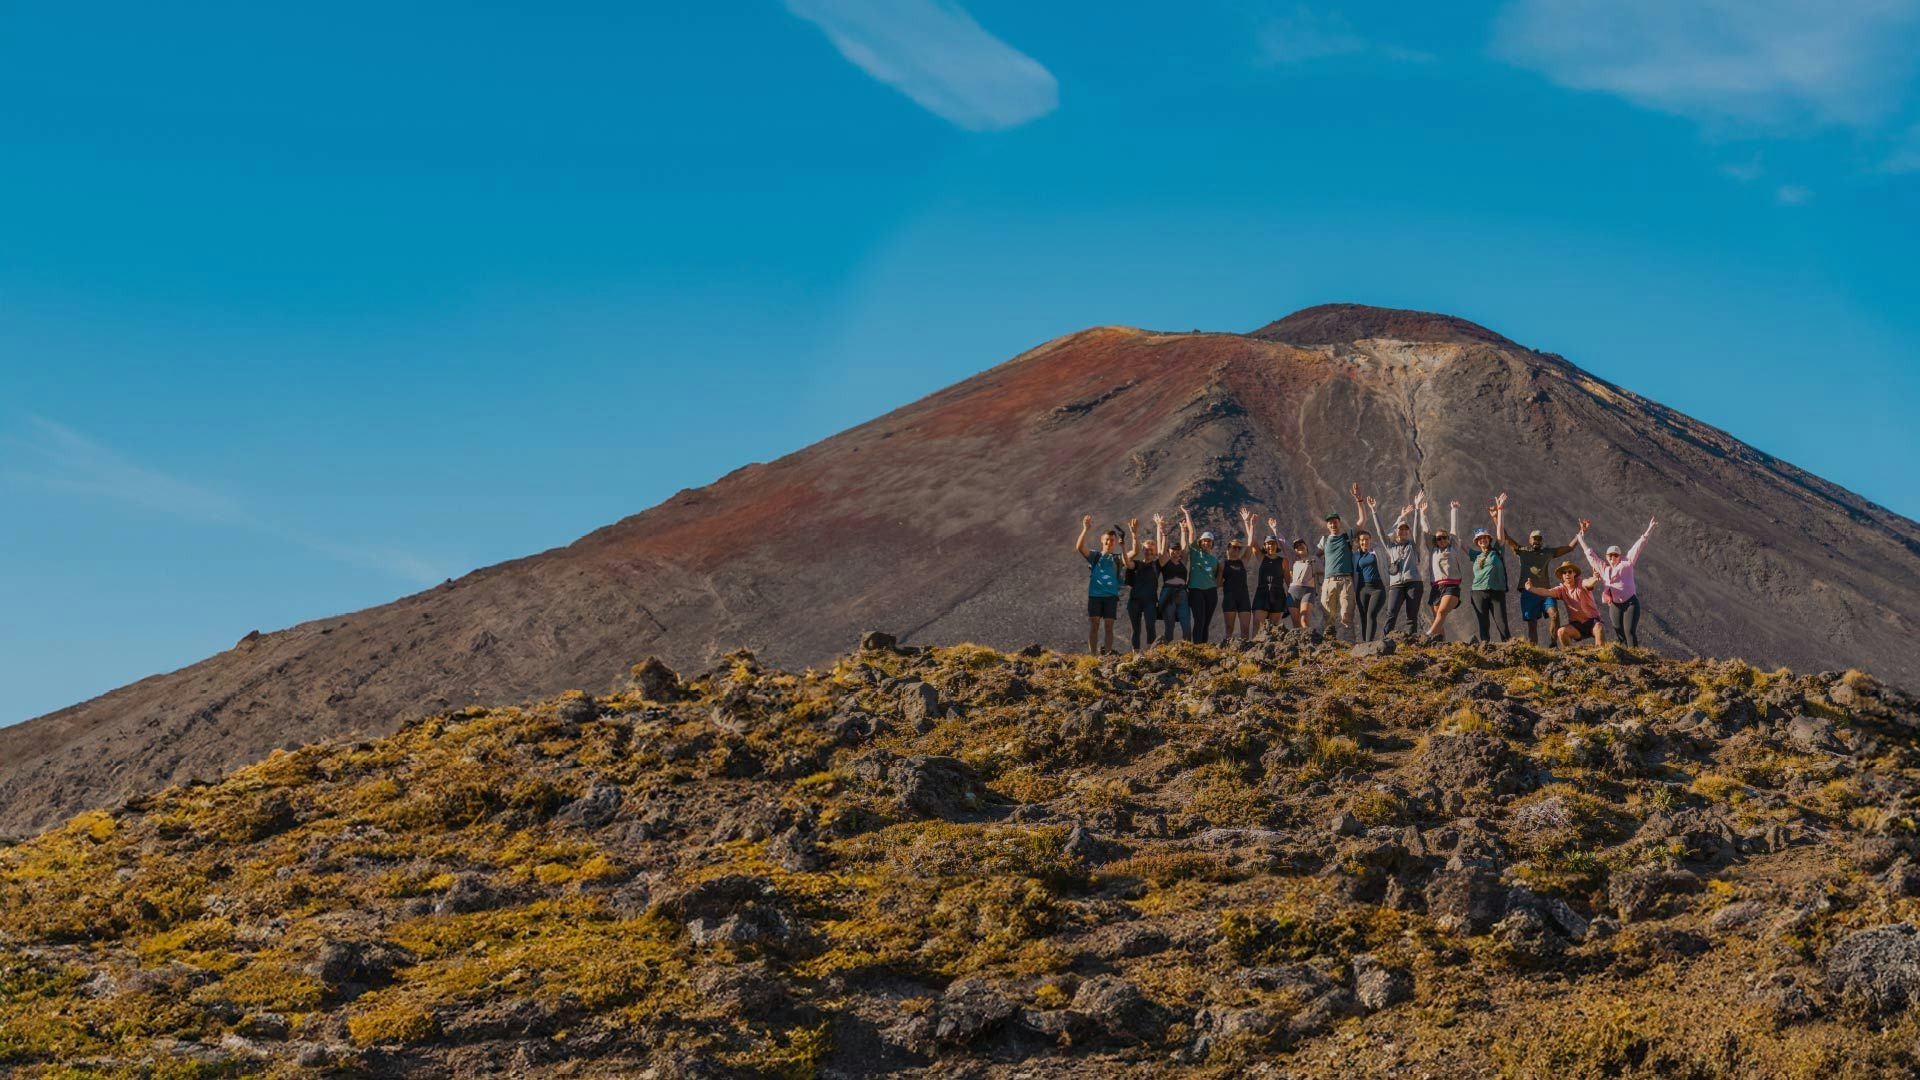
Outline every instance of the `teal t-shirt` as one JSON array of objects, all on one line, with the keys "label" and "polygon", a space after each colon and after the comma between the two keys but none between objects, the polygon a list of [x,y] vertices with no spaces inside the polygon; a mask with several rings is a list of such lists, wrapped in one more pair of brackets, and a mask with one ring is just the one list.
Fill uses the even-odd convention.
[{"label": "teal t-shirt", "polygon": [[1354,575],[1353,547],[1353,537],[1351,531],[1343,531],[1320,537],[1319,546],[1324,556],[1324,573],[1325,577],[1348,576]]},{"label": "teal t-shirt", "polygon": [[1478,591],[1506,591],[1508,586],[1506,568],[1503,553],[1496,547],[1484,553],[1476,553],[1473,559],[1472,589]]},{"label": "teal t-shirt", "polygon": [[1089,566],[1088,596],[1093,597],[1118,597],[1120,592],[1119,556],[1114,554],[1105,554],[1097,552],[1089,552],[1086,556]]},{"label": "teal t-shirt", "polygon": [[1220,557],[1198,548],[1192,548],[1189,554],[1189,588],[1202,590],[1216,587],[1217,582],[1216,575],[1220,562]]}]

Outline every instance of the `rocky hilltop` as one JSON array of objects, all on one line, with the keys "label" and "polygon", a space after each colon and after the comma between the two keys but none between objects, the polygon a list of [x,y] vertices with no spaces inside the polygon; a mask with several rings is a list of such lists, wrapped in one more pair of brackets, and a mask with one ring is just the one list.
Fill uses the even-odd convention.
[{"label": "rocky hilltop", "polygon": [[635,667],[618,690],[432,715],[383,738],[282,750],[221,780],[167,788],[0,850],[0,1070],[23,1076],[369,1075],[374,1076],[1161,1076],[1174,1068],[1223,1077],[1831,1077],[1909,1075],[1920,1066],[1920,886],[1916,701],[1858,671],[1805,675],[1623,649],[1552,653],[1525,646],[1348,649],[1295,631],[1239,648],[1173,645],[1140,656],[1102,659],[971,646],[908,649],[881,637],[817,670],[781,671],[740,652],[684,678],[656,660]]},{"label": "rocky hilltop", "polygon": [[904,640],[1069,644],[1080,639],[1084,571],[1067,549],[1083,511],[1108,521],[1191,503],[1216,528],[1244,504],[1273,510],[1297,535],[1360,482],[1396,507],[1417,487],[1467,506],[1463,529],[1486,523],[1478,508],[1503,488],[1513,493],[1515,529],[1543,528],[1557,544],[1591,516],[1597,543],[1630,543],[1653,514],[1664,522],[1642,569],[1645,642],[1675,656],[1743,656],[1763,666],[1860,669],[1899,686],[1920,686],[1920,526],[1705,425],[1460,318],[1347,304],[1307,309],[1246,335],[1100,327],[1065,336],[894,412],[768,464],[751,465],[551,552],[496,566],[385,606],[257,636],[202,662],[0,732],[0,832],[24,832],[163,784],[212,777],[281,748],[351,734],[380,735],[419,715],[593,687],[641,652],[696,668],[739,646],[783,665],[824,664],[866,625],[899,627]]}]

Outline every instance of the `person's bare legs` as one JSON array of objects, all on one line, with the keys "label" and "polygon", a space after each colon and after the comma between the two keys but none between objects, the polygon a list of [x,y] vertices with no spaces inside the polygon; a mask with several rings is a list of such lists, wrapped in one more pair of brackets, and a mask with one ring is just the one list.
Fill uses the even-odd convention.
[{"label": "person's bare legs", "polygon": [[1088,650],[1090,654],[1098,655],[1099,630],[1101,619],[1097,617],[1089,617],[1089,641]]},{"label": "person's bare legs", "polygon": [[1099,621],[1103,624],[1104,634],[1105,652],[1110,653],[1114,652],[1113,643],[1113,636],[1115,619],[1109,618],[1104,618]]},{"label": "person's bare legs", "polygon": [[1560,628],[1555,636],[1560,646],[1570,648],[1579,642],[1580,636],[1577,630],[1570,626]]},{"label": "person's bare legs", "polygon": [[1427,635],[1428,639],[1444,640],[1443,629],[1447,615],[1459,605],[1459,598],[1451,596],[1442,596],[1435,607],[1433,621]]}]

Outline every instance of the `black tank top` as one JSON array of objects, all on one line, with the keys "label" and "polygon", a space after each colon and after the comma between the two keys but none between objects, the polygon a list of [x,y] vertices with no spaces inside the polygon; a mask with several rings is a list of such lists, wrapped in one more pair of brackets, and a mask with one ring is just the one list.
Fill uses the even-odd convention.
[{"label": "black tank top", "polygon": [[1177,556],[1162,564],[1163,579],[1167,585],[1185,587],[1187,583],[1187,570],[1184,551]]},{"label": "black tank top", "polygon": [[1228,559],[1223,562],[1222,584],[1226,589],[1244,592],[1247,588],[1247,572],[1244,559]]},{"label": "black tank top", "polygon": [[1259,588],[1274,591],[1282,591],[1286,588],[1285,559],[1281,555],[1272,557],[1263,557],[1259,563],[1257,580]]},{"label": "black tank top", "polygon": [[1155,561],[1137,560],[1127,574],[1127,582],[1133,593],[1143,597],[1157,596],[1159,590],[1160,574],[1160,565]]}]

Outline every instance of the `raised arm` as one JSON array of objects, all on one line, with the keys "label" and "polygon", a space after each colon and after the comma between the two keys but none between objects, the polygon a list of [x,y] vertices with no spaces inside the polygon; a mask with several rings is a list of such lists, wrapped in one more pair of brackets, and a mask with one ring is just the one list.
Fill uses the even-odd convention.
[{"label": "raised arm", "polygon": [[1515,543],[1508,536],[1504,527],[1504,511],[1509,495],[1503,491],[1496,497],[1494,509],[1495,532],[1497,540],[1508,543],[1516,549],[1520,546]]},{"label": "raised arm", "polygon": [[1581,519],[1575,538],[1576,542],[1581,549],[1590,567],[1597,576],[1600,572],[1601,561],[1587,539],[1587,533],[1591,526],[1590,519]]},{"label": "raised arm", "polygon": [[1353,483],[1350,487],[1350,491],[1353,498],[1356,510],[1355,520],[1355,527],[1359,528],[1366,520],[1366,512],[1367,508],[1358,483]]},{"label": "raised arm", "polygon": [[1623,558],[1624,563],[1631,565],[1635,562],[1658,523],[1656,518],[1650,518],[1646,529],[1630,548]]},{"label": "raised arm", "polygon": [[1139,521],[1138,517],[1129,519],[1128,528],[1128,546],[1125,557],[1130,568],[1138,556],[1138,541]]},{"label": "raised arm", "polygon": [[1371,526],[1378,543],[1384,544],[1388,539],[1387,535],[1382,531],[1377,518],[1377,500],[1369,495],[1365,500],[1366,520]]},{"label": "raised arm", "polygon": [[1091,515],[1083,515],[1082,526],[1075,544],[1075,548],[1078,554],[1083,557],[1089,554],[1086,544],[1087,537],[1091,528]]},{"label": "raised arm", "polygon": [[1458,527],[1457,516],[1460,505],[1459,500],[1451,500],[1449,508],[1449,528],[1448,533],[1449,537],[1458,538]]},{"label": "raised arm", "polygon": [[1181,530],[1183,546],[1190,552],[1194,543],[1196,535],[1190,509],[1183,504],[1181,508],[1182,522]]},{"label": "raised arm", "polygon": [[1283,535],[1278,525],[1277,518],[1268,516],[1267,523],[1270,534],[1278,540],[1282,553],[1279,557],[1283,559],[1287,558],[1291,551],[1291,545],[1287,538]]},{"label": "raised arm", "polygon": [[1162,515],[1155,513],[1152,518],[1155,526],[1155,539],[1157,558],[1165,559],[1167,549],[1165,539],[1165,521]]},{"label": "raised arm", "polygon": [[1255,543],[1255,519],[1251,510],[1244,508],[1239,512],[1243,529],[1245,550],[1250,554],[1257,550]]}]

